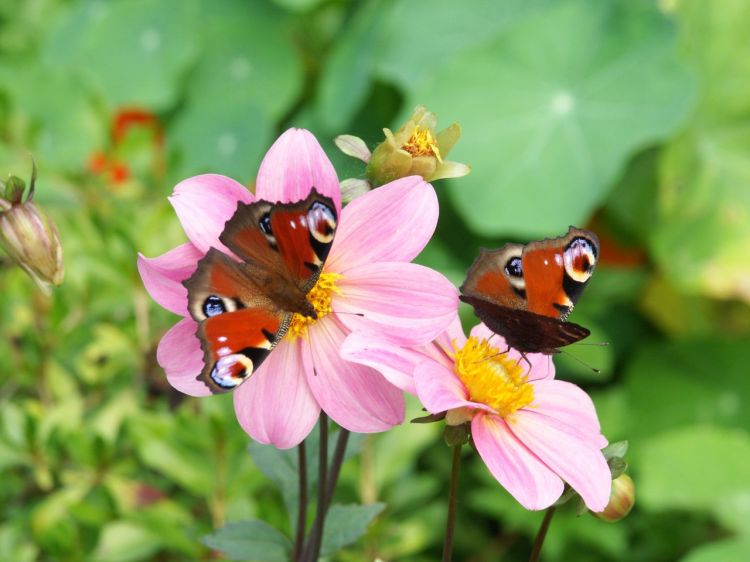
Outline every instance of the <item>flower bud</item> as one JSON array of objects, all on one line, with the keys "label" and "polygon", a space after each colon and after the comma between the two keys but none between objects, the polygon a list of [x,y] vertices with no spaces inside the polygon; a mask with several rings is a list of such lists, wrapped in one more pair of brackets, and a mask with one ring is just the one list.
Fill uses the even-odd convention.
[{"label": "flower bud", "polygon": [[626,517],[631,510],[635,502],[635,494],[633,481],[627,474],[623,473],[612,481],[612,486],[610,500],[607,506],[602,512],[594,513],[595,516],[605,521],[612,522],[618,521]]},{"label": "flower bud", "polygon": [[46,293],[49,289],[49,285],[59,285],[62,281],[64,273],[62,250],[57,231],[53,223],[31,200],[34,190],[35,172],[34,168],[29,193],[25,202],[21,202],[24,186],[23,181],[12,176],[5,183],[5,192],[8,199],[0,209],[0,244],[11,258],[34,279]]},{"label": "flower bud", "polygon": [[394,133],[389,129],[384,129],[385,141],[375,148],[367,166],[367,175],[373,185],[379,186],[399,178],[414,175],[420,175],[427,181],[464,176],[471,170],[464,164],[444,160],[461,135],[460,126],[456,123],[435,134],[436,116],[421,106],[417,106],[410,120]]}]

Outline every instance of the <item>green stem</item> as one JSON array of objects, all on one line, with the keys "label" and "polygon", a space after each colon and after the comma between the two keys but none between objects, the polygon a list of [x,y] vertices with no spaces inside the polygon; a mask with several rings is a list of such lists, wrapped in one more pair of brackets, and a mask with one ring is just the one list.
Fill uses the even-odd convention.
[{"label": "green stem", "polygon": [[442,562],[450,562],[452,558],[452,551],[455,522],[458,491],[458,477],[461,455],[461,445],[453,445],[452,463],[450,485],[448,501],[448,509],[444,541]]},{"label": "green stem", "polygon": [[307,468],[305,443],[303,440],[298,447],[298,466],[299,496],[296,532],[293,558],[294,562],[299,560],[304,542],[306,517],[307,511]]},{"label": "green stem", "polygon": [[556,509],[554,505],[549,507],[546,511],[535,540],[534,546],[528,562],[538,562],[541,551],[547,532]]}]

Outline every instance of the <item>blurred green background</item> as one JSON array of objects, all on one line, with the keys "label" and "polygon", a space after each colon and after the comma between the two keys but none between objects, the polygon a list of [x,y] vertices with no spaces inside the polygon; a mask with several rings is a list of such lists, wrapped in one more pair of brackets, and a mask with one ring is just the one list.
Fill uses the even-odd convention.
[{"label": "blurred green background", "polygon": [[[150,301],[135,270],[136,251],[153,257],[185,240],[166,198],[177,180],[202,172],[225,173],[251,186],[259,161],[278,133],[290,126],[308,127],[317,135],[342,178],[364,176],[361,163],[337,153],[331,139],[342,132],[362,136],[372,148],[382,139],[382,126],[397,127],[418,103],[437,113],[442,127],[460,121],[464,134],[450,157],[474,168],[467,178],[436,183],[442,207],[437,235],[419,259],[459,283],[480,248],[564,233],[570,223],[595,229],[603,242],[601,265],[571,319],[593,328],[592,341],[609,341],[608,348],[572,346],[570,353],[603,370],[597,375],[568,357],[556,358],[560,376],[578,382],[593,395],[608,438],[630,440],[629,471],[636,483],[637,505],[627,520],[612,525],[564,508],[554,519],[543,556],[546,561],[750,561],[750,66],[750,4],[744,0],[568,1],[125,0],[0,0],[0,173],[29,177],[31,151],[39,167],[36,199],[55,218],[65,251],[66,281],[48,300],[3,256],[0,266],[0,561],[168,561],[225,559],[199,540],[227,521],[259,518],[290,532],[282,495],[261,471],[271,451],[251,443],[234,419],[230,396],[188,399],[169,388],[155,360],[155,344],[176,318]],[[388,506],[363,539],[333,557],[341,561],[431,561],[440,558],[450,457],[436,426],[406,425],[376,437],[355,441],[337,495],[342,502],[383,502]],[[542,514],[522,510],[467,450],[461,475],[455,561],[526,560]]]}]

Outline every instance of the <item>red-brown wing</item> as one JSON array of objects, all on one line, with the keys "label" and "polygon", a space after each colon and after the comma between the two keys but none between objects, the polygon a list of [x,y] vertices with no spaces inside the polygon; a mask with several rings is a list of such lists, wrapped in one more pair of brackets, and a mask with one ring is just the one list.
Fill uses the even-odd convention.
[{"label": "red-brown wing", "polygon": [[259,277],[259,271],[236,262],[213,247],[199,263],[196,272],[182,284],[188,289],[188,308],[191,315],[199,324],[197,334],[204,352],[204,367],[198,378],[214,393],[231,390],[247,379],[284,335],[292,315],[289,311],[279,307],[267,294],[267,284],[283,282],[276,279]]},{"label": "red-brown wing", "polygon": [[248,268],[275,271],[284,276],[305,292],[312,288],[319,275],[332,244],[337,224],[337,217],[333,201],[313,190],[305,200],[287,204],[271,203],[260,201],[250,204],[239,203],[236,211],[226,224],[219,240],[248,264]]},{"label": "red-brown wing", "polygon": [[503,306],[521,309],[526,309],[525,288],[524,281],[520,268],[523,245],[517,244],[507,244],[498,250],[481,250],[479,255],[467,272],[467,276],[460,288],[462,294],[479,298]]},{"label": "red-brown wing", "polygon": [[565,236],[533,242],[524,247],[522,259],[522,267],[526,291],[527,309],[531,312],[548,317],[564,319],[570,313],[593,273],[599,254],[599,242],[597,236],[592,232],[571,227]]},{"label": "red-brown wing", "polygon": [[573,322],[566,322],[524,310],[506,307],[474,297],[461,295],[460,299],[473,307],[478,318],[493,332],[504,337],[507,345],[523,353],[556,353],[559,348],[579,341],[589,336],[591,331]]}]

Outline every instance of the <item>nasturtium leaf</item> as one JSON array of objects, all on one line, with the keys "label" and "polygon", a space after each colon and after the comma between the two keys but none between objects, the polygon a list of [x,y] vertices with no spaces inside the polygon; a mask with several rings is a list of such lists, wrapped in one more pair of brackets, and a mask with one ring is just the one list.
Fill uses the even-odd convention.
[{"label": "nasturtium leaf", "polygon": [[680,559],[680,562],[722,562],[746,560],[750,559],[750,540],[745,536],[740,538],[731,538],[703,545],[693,550],[686,556]]},{"label": "nasturtium leaf", "polygon": [[329,509],[324,529],[321,551],[321,556],[326,556],[352,543],[365,534],[368,526],[385,508],[385,504],[376,503],[365,505],[342,505],[334,504]]},{"label": "nasturtium leaf", "polygon": [[652,235],[653,251],[662,268],[671,281],[686,291],[703,294],[717,298],[737,298],[750,302],[750,287],[747,282],[750,272],[748,249],[750,245],[750,146],[750,114],[742,122],[705,128],[696,126],[687,134],[669,145],[663,160],[661,190],[659,199],[660,217]]},{"label": "nasturtium leaf", "polygon": [[367,93],[372,71],[376,58],[376,48],[382,36],[382,21],[385,16],[382,3],[370,0],[362,7],[346,30],[341,40],[336,43],[323,70],[316,103],[317,116],[330,131],[341,130],[348,122],[360,105]]},{"label": "nasturtium leaf", "polygon": [[[18,142],[33,151],[40,168],[49,172],[49,165],[66,171],[79,172],[85,167],[92,152],[103,147],[105,136],[105,128],[95,111],[90,95],[80,83],[70,79],[68,75],[53,67],[47,68],[37,65],[29,65],[27,61],[18,61],[0,67],[0,89],[7,91],[17,119],[24,124],[22,135]],[[49,183],[48,177],[40,175],[40,184]],[[16,174],[23,176],[26,172],[17,169]],[[16,157],[15,166],[20,161]]]},{"label": "nasturtium leaf", "polygon": [[302,83],[302,70],[300,62],[287,35],[284,13],[263,1],[232,0],[218,3],[207,0],[200,2],[201,18],[200,33],[205,46],[201,53],[198,63],[187,86],[188,99],[207,101],[202,107],[214,105],[224,108],[241,109],[248,105],[254,106],[268,118],[279,119],[297,97]]},{"label": "nasturtium leaf", "polygon": [[256,106],[244,103],[236,98],[231,97],[224,102],[214,98],[194,100],[181,112],[173,127],[168,130],[169,143],[176,149],[177,164],[175,172],[175,180],[202,173],[220,173],[231,177],[243,183],[249,182],[256,174],[263,155],[272,142],[273,126],[268,116]]},{"label": "nasturtium leaf", "polygon": [[[552,0],[505,0],[501,2],[488,2],[484,0],[465,0],[461,2],[445,2],[438,5],[428,5],[410,0],[396,0],[388,11],[380,54],[378,58],[377,71],[379,76],[409,89],[439,71],[441,67],[464,52],[474,48],[493,38],[499,31],[550,4]],[[449,114],[444,117],[453,119]]]},{"label": "nasturtium leaf", "polygon": [[464,135],[451,153],[451,159],[471,164],[473,172],[449,191],[459,212],[474,231],[488,235],[512,233],[531,237],[561,232],[571,224],[583,224],[596,206],[600,204],[631,151],[666,136],[680,124],[692,104],[693,78],[676,58],[671,25],[653,11],[632,9],[627,3],[565,1],[509,27],[487,43],[456,58],[408,92],[409,105],[421,102],[442,117],[461,122]]},{"label": "nasturtium leaf", "polygon": [[139,105],[154,110],[164,110],[177,102],[181,78],[193,61],[199,46],[195,38],[198,23],[195,0],[118,0],[109,2],[83,2],[72,10],[45,48],[48,60],[77,71],[99,90],[110,106]]},{"label": "nasturtium leaf", "polygon": [[626,396],[629,403],[629,434],[623,437],[631,439],[631,444],[635,450],[642,438],[676,427],[700,423],[718,425],[726,427],[750,427],[750,411],[742,406],[742,396],[750,396],[750,380],[747,376],[747,366],[750,362],[750,348],[744,340],[735,342],[705,339],[693,339],[684,342],[644,346],[628,366],[624,374]]},{"label": "nasturtium leaf", "polygon": [[289,560],[292,545],[289,540],[277,530],[266,523],[256,520],[242,521],[228,523],[223,528],[216,530],[213,534],[203,537],[202,542],[210,548],[218,550],[231,559],[253,562],[285,562]]},{"label": "nasturtium leaf", "polygon": [[750,532],[750,485],[747,469],[750,464],[750,434],[744,429],[729,429],[696,425],[657,434],[642,445],[634,456],[632,465],[637,467],[636,479],[639,505],[652,510],[679,509],[704,511],[714,514],[726,525],[744,533]]}]

